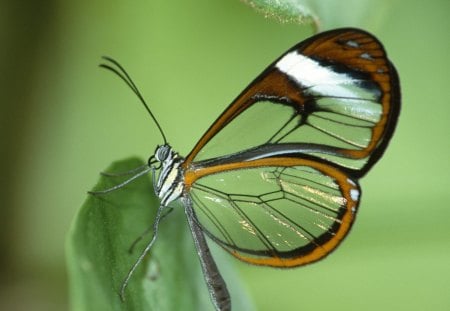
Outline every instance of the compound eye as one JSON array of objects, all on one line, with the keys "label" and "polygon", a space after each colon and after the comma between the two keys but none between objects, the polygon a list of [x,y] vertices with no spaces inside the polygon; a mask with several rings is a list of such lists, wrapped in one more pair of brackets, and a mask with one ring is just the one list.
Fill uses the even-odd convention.
[{"label": "compound eye", "polygon": [[159,146],[155,153],[155,157],[157,161],[161,162],[167,159],[168,155],[169,155],[170,149],[167,145]]}]

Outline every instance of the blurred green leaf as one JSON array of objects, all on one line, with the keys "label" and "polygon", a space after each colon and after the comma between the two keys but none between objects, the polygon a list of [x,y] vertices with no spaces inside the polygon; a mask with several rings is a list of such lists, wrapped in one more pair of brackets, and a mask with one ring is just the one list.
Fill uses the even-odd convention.
[{"label": "blurred green leaf", "polygon": [[283,22],[296,22],[301,24],[312,23],[316,19],[312,11],[308,5],[304,1],[300,0],[243,0],[243,2],[265,15],[267,17],[275,18]]},{"label": "blurred green leaf", "polygon": [[380,24],[383,17],[388,10],[390,4],[385,2],[375,3],[369,0],[342,0],[338,1],[334,0],[242,0],[242,1],[268,17],[274,18],[282,22],[290,22],[302,24],[313,24],[316,31],[347,26],[357,26],[363,24]]},{"label": "blurred green leaf", "polygon": [[[137,244],[132,255],[127,251],[137,237],[152,225],[154,215],[158,206],[158,201],[154,195],[150,179],[148,176],[137,179],[123,188],[101,196],[90,195],[79,211],[68,234],[67,243],[67,256],[70,284],[71,308],[78,311],[93,310],[213,310],[204,281],[193,243],[186,222],[182,207],[178,205],[173,212],[162,221],[156,242],[153,249],[132,277],[125,293],[125,302],[121,301],[118,293],[124,278],[151,236],[150,234]],[[106,171],[111,172],[121,172],[143,165],[143,162],[137,159],[130,159],[112,164]],[[121,182],[126,177],[101,177],[96,190],[108,188]],[[248,304],[247,299],[242,296],[244,291],[240,291],[240,296],[236,302],[242,306]],[[221,266],[226,272],[231,269]],[[232,279],[229,285],[237,282]]]}]

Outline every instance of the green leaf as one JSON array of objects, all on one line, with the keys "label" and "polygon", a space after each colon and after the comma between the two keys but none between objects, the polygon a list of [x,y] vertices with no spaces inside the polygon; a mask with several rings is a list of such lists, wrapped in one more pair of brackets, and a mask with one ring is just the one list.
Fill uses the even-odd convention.
[{"label": "green leaf", "polygon": [[380,24],[388,9],[391,4],[387,1],[374,2],[369,0],[268,0],[241,0],[267,17],[272,17],[282,22],[292,22],[302,24],[313,24],[316,31],[340,27],[353,26],[375,26]]},{"label": "green leaf", "polygon": [[[175,206],[175,210],[161,222],[157,240],[152,250],[133,275],[125,292],[125,302],[121,301],[118,293],[125,276],[151,237],[151,233],[147,235],[136,246],[132,255],[128,251],[134,240],[153,224],[153,219],[159,203],[155,196],[149,176],[141,177],[122,188],[101,196],[90,195],[77,214],[67,237],[66,249],[70,286],[71,309],[76,311],[101,310],[213,310],[202,274],[195,249],[188,228],[182,206]],[[248,300],[232,269],[226,265],[226,259],[220,259],[224,252],[219,252],[216,257],[222,272],[226,272],[225,276],[232,293],[233,305],[240,310],[252,309]],[[106,172],[121,172],[143,165],[143,161],[133,158],[124,161],[113,163]],[[106,189],[123,181],[126,177],[102,177],[94,190]]]},{"label": "green leaf", "polygon": [[282,22],[294,22],[302,24],[313,23],[316,19],[311,9],[303,1],[297,0],[242,0],[242,1],[263,14],[267,17],[275,18]]}]

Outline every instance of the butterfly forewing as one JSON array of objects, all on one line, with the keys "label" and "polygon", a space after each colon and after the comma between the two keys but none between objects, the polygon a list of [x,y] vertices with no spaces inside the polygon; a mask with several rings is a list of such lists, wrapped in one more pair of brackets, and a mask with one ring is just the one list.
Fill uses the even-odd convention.
[{"label": "butterfly forewing", "polygon": [[192,185],[189,192],[199,224],[210,237],[239,259],[255,264],[284,267],[295,266],[315,261],[323,257],[342,240],[350,228],[357,208],[360,190],[356,182],[348,178],[337,170],[325,164],[306,160],[289,158],[271,158],[247,162],[240,168],[233,164],[221,166],[219,173],[202,176],[197,175],[197,179]]},{"label": "butterfly forewing", "polygon": [[305,155],[323,159],[352,172],[355,177],[362,176],[380,157],[389,140],[398,115],[399,90],[397,73],[387,58],[383,48],[376,38],[365,32],[353,29],[341,29],[317,35],[293,47],[264,71],[225,111],[205,134],[187,158],[186,165],[196,162],[202,162],[226,158],[230,160],[236,159],[241,161],[286,154],[300,156]]}]

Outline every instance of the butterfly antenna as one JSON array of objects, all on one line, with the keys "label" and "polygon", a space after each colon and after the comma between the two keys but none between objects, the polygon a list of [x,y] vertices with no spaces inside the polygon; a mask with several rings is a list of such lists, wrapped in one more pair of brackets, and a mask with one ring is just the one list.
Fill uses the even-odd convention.
[{"label": "butterfly antenna", "polygon": [[107,56],[102,56],[102,58],[112,64],[102,63],[99,66],[106,69],[111,71],[121,78],[131,89],[136,95],[144,106],[147,111],[155,123],[159,130],[161,134],[165,144],[167,144],[167,140],[162,128],[154,115],[148,106],[140,92],[135,84],[129,75],[123,67],[115,60]]}]

